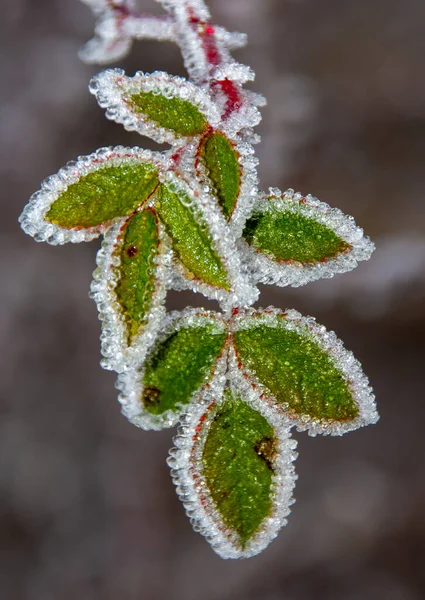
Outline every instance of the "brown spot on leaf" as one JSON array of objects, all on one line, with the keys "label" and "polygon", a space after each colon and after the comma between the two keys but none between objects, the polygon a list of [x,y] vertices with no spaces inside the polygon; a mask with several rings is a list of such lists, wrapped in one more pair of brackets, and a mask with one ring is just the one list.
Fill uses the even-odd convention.
[{"label": "brown spot on leaf", "polygon": [[155,406],[159,403],[160,399],[160,390],[154,387],[146,387],[143,392],[142,399],[142,401],[145,407],[151,407]]},{"label": "brown spot on leaf", "polygon": [[126,253],[129,258],[134,257],[138,252],[138,248],[135,246],[131,246],[127,248]]},{"label": "brown spot on leaf", "polygon": [[264,460],[268,468],[273,472],[274,470],[274,463],[277,455],[275,440],[268,437],[264,437],[255,444],[254,448],[259,457]]},{"label": "brown spot on leaf", "polygon": [[230,494],[232,490],[230,489],[219,492],[221,493],[220,494],[220,500],[224,501]]}]

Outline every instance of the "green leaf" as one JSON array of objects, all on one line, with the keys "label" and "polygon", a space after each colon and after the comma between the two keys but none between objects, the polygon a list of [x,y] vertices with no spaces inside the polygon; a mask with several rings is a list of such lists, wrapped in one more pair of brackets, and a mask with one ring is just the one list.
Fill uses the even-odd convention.
[{"label": "green leaf", "polygon": [[128,342],[129,346],[133,339],[147,323],[147,318],[154,296],[156,280],[156,259],[159,249],[159,238],[157,218],[152,209],[146,209],[131,216],[121,230],[120,241],[114,253],[119,257],[120,264],[117,270],[119,274],[119,279],[115,289],[115,294],[124,314],[127,330]]},{"label": "green leaf", "polygon": [[247,543],[258,530],[264,520],[272,512],[272,482],[277,451],[274,429],[261,414],[229,391],[226,391],[224,401],[217,409],[207,434],[202,456],[203,472],[209,493],[226,526],[237,535],[240,546],[244,549]]},{"label": "green leaf", "polygon": [[327,351],[321,347],[317,338],[304,325],[295,326],[293,321],[289,322],[284,315],[279,315],[272,326],[258,320],[255,316],[243,321],[248,327],[239,328],[235,335],[235,345],[240,363],[248,372],[254,374],[256,378],[274,398],[276,403],[295,417],[329,423],[333,422],[344,423],[354,420],[359,416],[359,408],[353,397],[353,393],[345,377]]},{"label": "green leaf", "polygon": [[134,111],[140,113],[149,120],[161,127],[172,131],[179,136],[191,136],[200,134],[204,132],[208,125],[206,118],[198,109],[195,105],[188,101],[175,97],[167,97],[158,92],[140,92],[130,95],[129,102]]},{"label": "green leaf", "polygon": [[158,185],[157,168],[149,162],[135,164],[128,164],[124,163],[119,166],[104,166],[93,172],[81,176],[78,181],[68,186],[56,199],[45,216],[46,221],[64,228],[90,228],[107,223],[117,217],[123,217],[132,213],[139,205],[145,201]]},{"label": "green leaf", "polygon": [[[246,558],[259,553],[275,538],[279,529],[286,524],[292,501],[292,493],[296,478],[294,466],[296,442],[290,436],[291,423],[264,402],[263,398],[251,388],[244,375],[229,371],[227,376],[233,380],[226,384],[221,364],[216,375],[184,416],[168,460],[173,480],[177,487],[177,493],[184,504],[195,530],[204,535],[215,551],[224,558]],[[233,360],[231,351],[229,368],[233,369]]]},{"label": "green leaf", "polygon": [[151,74],[138,72],[132,77],[127,77],[121,69],[108,69],[95,76],[90,83],[90,91],[95,94],[100,105],[107,110],[107,117],[123,125],[127,130],[134,130],[155,140],[160,143],[181,144],[181,138],[204,135],[210,127],[215,127],[220,120],[220,110],[206,89],[182,78],[158,71]]},{"label": "green leaf", "polygon": [[350,245],[334,232],[331,228],[316,220],[313,214],[307,216],[303,210],[303,204],[299,202],[286,208],[269,206],[267,210],[257,212],[247,221],[243,235],[248,243],[256,250],[266,255],[271,259],[278,262],[284,262],[317,263],[336,256],[350,249]]},{"label": "green leaf", "polygon": [[204,138],[201,143],[199,155],[205,166],[209,177],[217,195],[219,203],[227,219],[229,219],[235,207],[239,192],[241,175],[238,160],[238,154],[233,145],[222,132],[214,132]]},{"label": "green leaf", "polygon": [[244,263],[248,265],[255,281],[262,283],[284,286],[291,285],[297,287],[321,278],[329,278],[338,273],[343,273],[351,270],[357,266],[358,262],[369,259],[374,249],[374,244],[364,234],[363,230],[356,226],[353,218],[309,195],[303,197],[289,189],[283,194],[278,190],[271,189],[271,198],[259,199],[251,216],[245,224],[244,237],[240,247],[244,257]]},{"label": "green leaf", "polygon": [[141,402],[145,410],[152,415],[160,415],[167,411],[178,411],[182,405],[187,405],[212,376],[218,358],[223,350],[226,334],[224,327],[214,318],[205,317],[190,324],[184,323],[179,327],[174,327],[165,338],[155,344],[154,348],[147,358],[144,370],[142,382],[143,386]]},{"label": "green leaf", "polygon": [[188,278],[198,280],[218,288],[229,290],[230,286],[227,272],[221,258],[217,252],[207,225],[197,209],[193,205],[192,200],[182,192],[177,193],[173,191],[166,185],[162,183],[155,196],[155,208],[171,239],[174,252],[186,269]]}]

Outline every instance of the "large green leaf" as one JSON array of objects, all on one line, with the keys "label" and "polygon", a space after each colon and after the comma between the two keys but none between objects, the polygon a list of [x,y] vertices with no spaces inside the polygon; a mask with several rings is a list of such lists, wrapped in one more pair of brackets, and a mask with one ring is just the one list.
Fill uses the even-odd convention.
[{"label": "large green leaf", "polygon": [[115,290],[115,294],[124,314],[127,330],[128,343],[131,344],[133,339],[147,323],[147,317],[151,308],[155,290],[156,278],[156,259],[159,248],[159,238],[157,218],[152,209],[146,209],[137,213],[129,219],[121,230],[120,241],[114,253],[119,257],[120,264],[117,268],[119,278]]},{"label": "large green leaf", "polygon": [[46,221],[64,228],[74,228],[78,229],[95,227],[108,222],[117,217],[122,217],[128,215],[150,195],[158,184],[157,169],[152,163],[147,162],[135,164],[128,164],[124,163],[118,166],[101,166],[98,170],[81,176],[78,181],[68,186],[65,191],[61,192],[51,206],[45,216]]},{"label": "large green leaf", "polygon": [[235,332],[235,345],[241,365],[259,381],[274,398],[277,404],[294,416],[309,420],[330,423],[334,422],[343,423],[355,420],[359,415],[359,407],[353,397],[353,392],[342,371],[335,361],[319,342],[318,338],[304,325],[294,326],[294,321],[288,322],[284,315],[275,316],[276,323],[268,325],[254,316],[243,320],[244,326]]},{"label": "large green leaf", "polygon": [[173,250],[187,271],[186,275],[190,279],[195,279],[212,286],[226,290],[230,289],[228,274],[222,260],[217,251],[209,230],[208,226],[199,211],[194,205],[193,200],[183,193],[173,191],[166,185],[162,183],[155,195],[155,208],[171,239]]},{"label": "large green leaf", "polygon": [[157,342],[146,361],[143,373],[141,402],[145,410],[152,415],[160,415],[167,411],[181,410],[181,406],[189,403],[199,390],[211,377],[217,360],[223,349],[226,335],[223,325],[214,318],[202,317],[191,324],[184,323],[180,326],[178,322],[161,341]]},{"label": "large green leaf", "polygon": [[274,206],[272,200],[265,211],[256,210],[246,224],[244,234],[246,241],[256,250],[264,254],[274,261],[281,262],[318,263],[334,257],[350,249],[351,245],[338,235],[328,226],[316,219],[314,213],[307,215],[302,202],[293,202],[284,206],[280,205]]},{"label": "large green leaf", "polygon": [[206,436],[202,457],[203,473],[209,493],[226,526],[237,536],[242,551],[247,543],[258,530],[266,517],[272,512],[272,482],[277,451],[274,429],[260,413],[231,392],[226,390],[223,403],[218,406]]},{"label": "large green leaf", "polygon": [[202,140],[199,153],[200,159],[204,164],[218,199],[220,205],[226,218],[229,219],[235,207],[240,188],[240,167],[238,161],[238,154],[233,145],[223,133],[219,132],[213,132]]}]

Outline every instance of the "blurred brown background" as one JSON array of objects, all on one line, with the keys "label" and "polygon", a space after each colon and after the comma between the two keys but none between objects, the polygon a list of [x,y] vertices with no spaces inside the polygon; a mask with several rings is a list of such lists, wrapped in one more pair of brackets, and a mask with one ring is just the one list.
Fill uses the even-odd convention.
[{"label": "blurred brown background", "polygon": [[[423,392],[425,313],[425,172],[425,2],[417,0],[210,0],[215,22],[249,34],[249,47],[234,54],[258,72],[254,88],[269,98],[260,129],[263,141],[257,148],[262,186],[290,187],[312,194],[352,215],[378,245],[371,261],[353,272],[297,290],[264,288],[261,304],[295,308],[335,330],[360,359],[375,388],[382,420],[377,425],[341,438],[325,439],[296,434],[299,444],[297,500],[288,526],[263,554],[247,561],[222,561],[199,535],[193,533],[174,491],[165,461],[173,432],[140,432],[120,415],[112,374],[99,368],[99,323],[88,291],[98,243],[53,248],[33,242],[20,231],[16,220],[28,197],[46,177],[68,161],[104,145],[146,143],[106,119],[87,89],[89,77],[101,68],[81,64],[76,51],[92,35],[93,19],[88,8],[76,0],[1,0],[1,185],[2,203],[0,264],[2,268],[0,320],[1,337],[0,506],[0,598],[6,600],[415,600],[425,598],[425,456],[423,438],[425,411]],[[127,71],[161,69],[184,75],[179,50],[170,43],[139,42],[123,65]],[[174,293],[168,302],[173,308],[203,303],[202,297]],[[153,0],[140,0],[141,9],[160,12]]]}]

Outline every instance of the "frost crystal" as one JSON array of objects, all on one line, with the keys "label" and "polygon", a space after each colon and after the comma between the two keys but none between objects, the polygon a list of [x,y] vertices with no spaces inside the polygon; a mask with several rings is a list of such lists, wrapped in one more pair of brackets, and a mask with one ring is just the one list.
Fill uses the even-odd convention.
[{"label": "frost crystal", "polygon": [[[290,439],[292,426],[311,434],[338,435],[378,421],[373,393],[359,363],[333,333],[293,310],[249,308],[259,297],[258,283],[298,286],[350,270],[371,256],[374,246],[352,218],[308,195],[270,188],[268,195],[259,191],[254,145],[260,138],[252,131],[261,119],[259,107],[266,105],[263,97],[242,87],[255,78],[252,69],[235,61],[229,51],[244,45],[247,37],[214,25],[203,0],[158,0],[167,13],[161,18],[137,13],[132,0],[85,0],[97,17],[95,36],[80,52],[86,62],[106,63],[123,57],[130,49],[134,39],[149,38],[172,41],[179,44],[189,76],[188,80],[162,72],[136,74],[130,78],[120,69],[105,70],[93,78],[89,86],[108,118],[159,143],[168,143],[171,149],[160,152],[125,147],[105,148],[81,157],[44,181],[19,217],[23,230],[37,240],[55,244],[86,241],[104,235],[91,288],[102,323],[102,366],[118,373],[117,386],[123,414],[138,427],[157,430],[181,423],[168,461],[179,495],[194,526],[223,558],[250,557],[262,551],[286,523],[296,478],[294,468],[296,442]],[[191,289],[219,302],[222,313],[189,308],[167,314],[164,301],[168,290]]]}]

